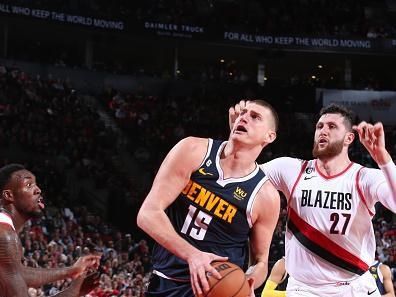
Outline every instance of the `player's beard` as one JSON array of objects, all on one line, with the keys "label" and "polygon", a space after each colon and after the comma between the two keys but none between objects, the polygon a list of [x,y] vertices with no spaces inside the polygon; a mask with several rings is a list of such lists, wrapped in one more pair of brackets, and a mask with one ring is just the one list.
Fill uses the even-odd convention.
[{"label": "player's beard", "polygon": [[320,149],[319,147],[319,143],[318,142],[314,142],[314,147],[313,145],[312,153],[315,158],[331,158],[336,156],[340,154],[343,148],[343,140],[339,140],[341,141],[329,142],[327,145],[324,149]]}]

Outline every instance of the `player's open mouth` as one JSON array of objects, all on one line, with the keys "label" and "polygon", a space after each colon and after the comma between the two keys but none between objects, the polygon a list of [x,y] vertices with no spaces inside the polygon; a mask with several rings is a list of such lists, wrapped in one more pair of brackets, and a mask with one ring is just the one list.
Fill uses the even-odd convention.
[{"label": "player's open mouth", "polygon": [[328,140],[324,138],[320,138],[322,139],[319,139],[319,144],[323,144],[328,143]]},{"label": "player's open mouth", "polygon": [[44,202],[43,197],[40,197],[38,200],[38,204],[41,209],[44,209],[45,207],[45,206]]},{"label": "player's open mouth", "polygon": [[234,131],[235,132],[247,132],[247,130],[244,126],[240,125],[238,125]]}]

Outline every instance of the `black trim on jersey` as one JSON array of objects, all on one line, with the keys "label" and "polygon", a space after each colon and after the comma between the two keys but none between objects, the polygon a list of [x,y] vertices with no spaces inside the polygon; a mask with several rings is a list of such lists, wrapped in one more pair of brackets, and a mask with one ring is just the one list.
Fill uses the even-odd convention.
[{"label": "black trim on jersey", "polygon": [[299,241],[302,245],[311,251],[325,260],[350,272],[360,275],[364,274],[366,271],[359,268],[347,262],[323,248],[308,238],[302,233],[300,231],[296,225],[288,217],[287,227]]}]

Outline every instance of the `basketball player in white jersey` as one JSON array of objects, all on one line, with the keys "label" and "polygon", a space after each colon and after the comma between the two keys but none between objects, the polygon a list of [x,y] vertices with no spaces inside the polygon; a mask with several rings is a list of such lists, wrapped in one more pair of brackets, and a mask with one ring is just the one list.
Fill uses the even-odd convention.
[{"label": "basketball player in white jersey", "polygon": [[[334,297],[349,296],[381,296],[368,269],[370,264],[374,261],[376,244],[371,220],[375,213],[374,204],[379,201],[391,211],[396,212],[396,167],[385,147],[384,129],[382,123],[370,124],[362,121],[358,126],[352,126],[352,115],[347,109],[337,105],[331,105],[322,109],[316,127],[314,138],[313,155],[316,159],[307,161],[288,157],[277,158],[261,166],[276,188],[284,193],[288,201],[288,219],[286,236],[286,269],[290,275],[287,290],[287,297],[307,296],[330,296]],[[358,133],[360,141],[381,169],[373,169],[351,162],[348,155],[348,148],[355,138],[354,130]],[[229,111],[231,123],[246,102],[242,101]]]},{"label": "basketball player in white jersey", "polygon": [[29,219],[43,216],[44,202],[41,194],[41,190],[37,184],[35,176],[21,165],[17,164],[10,164],[0,168],[0,296],[5,297],[28,297],[28,287],[39,287],[45,284],[68,278],[74,279],[68,288],[52,296],[63,297],[72,297],[83,296],[95,288],[99,283],[99,274],[94,273],[86,275],[87,271],[98,267],[100,256],[96,255],[89,255],[79,258],[72,266],[61,268],[51,268],[53,269],[27,267],[22,264],[23,252],[21,243],[18,236],[24,225]]}]

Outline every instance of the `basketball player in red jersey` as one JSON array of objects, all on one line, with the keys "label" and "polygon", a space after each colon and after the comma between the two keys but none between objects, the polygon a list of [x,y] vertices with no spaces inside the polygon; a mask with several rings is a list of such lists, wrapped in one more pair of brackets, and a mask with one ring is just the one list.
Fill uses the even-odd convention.
[{"label": "basketball player in red jersey", "polygon": [[33,268],[24,266],[21,261],[23,256],[22,249],[18,234],[22,229],[26,221],[34,217],[41,217],[44,204],[40,189],[36,183],[36,177],[21,165],[17,164],[11,164],[0,168],[0,270],[0,296],[5,297],[28,297],[28,287],[38,287],[52,282],[70,277],[74,279],[71,285],[63,291],[53,296],[66,297],[73,297],[85,295],[95,287],[98,283],[98,274],[92,274],[86,277],[87,269],[93,269],[98,267],[100,257],[96,255],[90,255],[79,258],[73,266],[65,268],[53,269]]},{"label": "basketball player in red jersey", "polygon": [[[288,219],[286,237],[286,269],[290,275],[287,290],[287,296],[292,297],[330,296],[334,297],[351,296],[380,296],[375,283],[368,270],[370,265],[374,260],[376,244],[371,220],[375,213],[374,203],[380,202],[390,210],[396,212],[396,167],[385,147],[385,137],[382,123],[371,124],[363,122],[356,126],[352,126],[352,115],[350,111],[339,105],[331,105],[322,109],[316,127],[314,138],[313,155],[316,159],[307,161],[288,157],[277,158],[260,166],[277,189],[284,193],[288,201]],[[360,141],[381,169],[373,169],[351,162],[348,155],[348,149],[355,137],[354,130],[358,133]],[[231,124],[247,102],[242,101],[229,111]]]}]

